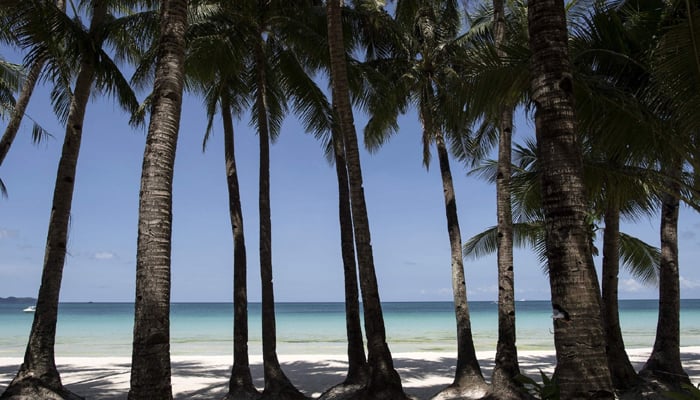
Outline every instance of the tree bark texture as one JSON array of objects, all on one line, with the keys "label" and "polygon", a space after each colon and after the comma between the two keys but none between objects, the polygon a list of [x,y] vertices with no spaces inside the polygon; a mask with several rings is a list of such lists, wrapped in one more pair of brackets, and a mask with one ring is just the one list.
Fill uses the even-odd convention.
[{"label": "tree bark texture", "polygon": [[[513,226],[510,184],[511,180],[513,117],[513,106],[503,103],[500,108],[498,124],[499,139],[498,146],[498,166],[496,181],[497,211],[497,257],[498,279],[498,339],[492,380],[493,390],[499,393],[500,397],[504,399],[518,399],[522,397],[521,385],[515,379],[520,373],[517,354],[516,341],[516,322],[513,247]],[[506,32],[504,0],[493,0],[494,16],[494,35],[499,57],[506,56],[501,48],[506,41]]]},{"label": "tree bark texture", "polygon": [[659,309],[656,336],[651,355],[640,372],[641,377],[653,379],[676,388],[682,383],[690,383],[689,377],[683,369],[680,358],[680,289],[678,255],[678,229],[680,186],[677,179],[681,176],[682,163],[678,160],[673,160],[672,165],[665,170],[671,177],[668,181],[669,192],[663,196],[661,210],[660,236],[661,244],[661,254],[659,276]]},{"label": "tree bark texture", "polygon": [[187,0],[161,0],[161,28],[157,58],[151,115],[143,161],[139,205],[134,332],[129,400],[172,400],[169,333],[170,323],[169,316],[170,306],[172,215],[172,183],[181,112],[184,75],[185,35],[187,28]]},{"label": "tree bark texture", "polygon": [[261,32],[259,41],[255,48],[255,54],[257,89],[256,98],[258,114],[257,118],[260,147],[259,184],[259,248],[262,301],[261,307],[263,356],[265,383],[263,398],[278,399],[302,399],[306,398],[292,384],[283,372],[279,363],[276,351],[276,330],[272,262],[270,187],[270,138],[268,121],[267,90],[267,78],[265,74],[264,45]]},{"label": "tree bark texture", "polygon": [[545,217],[547,252],[552,302],[568,313],[570,320],[554,319],[554,335],[557,360],[555,375],[561,391],[561,397],[566,399],[613,398],[612,384],[607,362],[605,337],[603,331],[601,317],[600,290],[593,262],[586,223],[587,208],[584,190],[582,153],[576,136],[573,100],[573,81],[568,57],[566,21],[563,0],[531,0],[528,5],[528,22],[531,52],[531,96],[536,105],[535,119],[541,175],[541,187]]},{"label": "tree bark texture", "polygon": [[630,361],[625,349],[619,319],[618,294],[618,280],[620,265],[620,209],[616,206],[609,206],[604,217],[605,226],[603,239],[602,282],[602,299],[604,328],[608,347],[608,363],[614,388],[621,391],[630,389],[638,382],[638,376]]},{"label": "tree bark texture", "polygon": [[229,392],[227,398],[232,400],[250,397],[257,397],[259,394],[253,383],[250,369],[248,351],[248,314],[247,291],[247,263],[242,209],[239,184],[236,166],[234,132],[230,101],[226,94],[221,97],[221,107],[224,136],[224,145],[225,167],[229,205],[230,220],[232,229],[233,241],[233,259],[234,291],[233,295],[234,307],[233,365],[229,382]]},{"label": "tree bark texture", "polygon": [[345,383],[350,384],[361,384],[367,382],[367,364],[362,333],[357,272],[349,184],[343,137],[339,128],[334,128],[333,137],[333,143],[336,173],[338,182],[339,198],[339,218],[345,289],[346,328],[348,343],[348,373]]},{"label": "tree bark texture", "polygon": [[468,302],[462,254],[462,243],[458,217],[455,193],[447,149],[442,132],[436,132],[435,141],[439,163],[444,197],[447,228],[450,245],[452,287],[457,329],[457,364],[452,389],[468,390],[472,398],[480,398],[488,394],[488,387],[485,382],[479,365],[473,341]]},{"label": "tree bark texture", "polygon": [[398,374],[394,368],[390,351],[386,341],[386,334],[380,300],[371,245],[370,230],[364,193],[359,152],[351,105],[350,101],[341,17],[341,0],[328,0],[327,5],[329,46],[331,63],[331,74],[333,105],[343,135],[347,160],[352,213],[360,279],[360,286],[362,295],[368,351],[368,363],[370,370],[370,380],[364,398],[401,400],[406,398]]}]

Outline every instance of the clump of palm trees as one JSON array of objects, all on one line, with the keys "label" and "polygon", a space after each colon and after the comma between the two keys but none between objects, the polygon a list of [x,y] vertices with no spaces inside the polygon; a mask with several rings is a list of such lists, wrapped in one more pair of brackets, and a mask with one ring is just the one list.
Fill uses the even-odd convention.
[{"label": "clump of palm trees", "polygon": [[[171,399],[169,329],[172,182],[183,93],[187,90],[202,96],[208,117],[206,144],[217,112],[222,115],[225,163],[234,254],[234,357],[227,399],[305,399],[285,375],[277,358],[270,213],[269,150],[286,115],[294,114],[322,143],[337,172],[342,255],[345,283],[349,366],[346,381],[322,394],[323,399],[406,399],[387,341],[373,257],[353,104],[371,117],[364,131],[366,145],[373,151],[399,130],[396,118],[414,107],[422,126],[423,162],[428,168],[434,144],[440,166],[449,241],[458,348],[455,381],[433,399],[475,398],[525,399],[520,381],[515,332],[513,244],[532,244],[540,253],[550,280],[552,300],[569,318],[553,320],[557,361],[555,380],[565,399],[609,398],[645,387],[677,388],[689,381],[679,359],[679,275],[677,237],[678,211],[681,202],[698,209],[695,166],[700,85],[700,31],[694,23],[700,15],[695,2],[626,1],[589,8],[556,0],[502,1],[466,12],[455,0],[399,0],[391,4],[370,0],[253,1],[177,0],[148,1],[84,0],[67,8],[64,2],[1,0],[2,42],[20,46],[26,52],[24,84],[16,66],[0,63],[0,106],[11,118],[0,146],[0,163],[11,146],[38,78],[50,80],[55,111],[66,127],[62,156],[59,162],[37,309],[22,367],[0,398],[80,398],[63,387],[54,359],[55,332],[72,197],[87,100],[93,91],[112,95],[139,122],[149,119],[140,190],[134,333],[129,399]],[[235,157],[234,118],[248,109],[260,140],[259,197],[264,379],[264,392],[254,387],[248,361],[247,272],[242,206]],[[469,254],[497,251],[499,290],[499,330],[495,369],[489,385],[482,375],[472,340],[462,252]],[[658,279],[660,304],[656,342],[648,362],[637,375],[626,356],[618,319],[616,282],[621,264],[647,280]],[[450,163],[463,162],[497,183],[497,227],[468,241],[463,250]],[[661,212],[660,251],[620,232],[620,220]],[[537,140],[517,147],[512,161],[513,112],[520,106],[534,112]],[[593,265],[595,226],[604,223],[602,287]],[[140,107],[131,85],[153,88]],[[330,83],[330,99],[320,87],[315,75],[325,73]],[[136,66],[131,84],[121,75],[121,64]],[[484,163],[485,153],[498,142],[498,161]]]}]

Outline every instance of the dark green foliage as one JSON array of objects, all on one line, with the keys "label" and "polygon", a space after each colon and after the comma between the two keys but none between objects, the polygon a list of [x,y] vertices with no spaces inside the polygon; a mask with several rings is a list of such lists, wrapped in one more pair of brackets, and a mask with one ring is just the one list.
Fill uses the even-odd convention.
[{"label": "dark green foliage", "polygon": [[536,399],[543,400],[560,400],[560,392],[558,384],[554,378],[549,378],[545,373],[540,370],[540,374],[542,381],[540,384],[533,379],[524,375],[520,375],[515,379],[523,385],[525,391],[530,395]]}]

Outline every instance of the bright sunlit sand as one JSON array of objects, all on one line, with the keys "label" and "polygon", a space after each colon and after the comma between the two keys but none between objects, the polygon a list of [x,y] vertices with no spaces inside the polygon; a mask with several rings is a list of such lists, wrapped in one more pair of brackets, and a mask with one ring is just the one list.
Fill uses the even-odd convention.
[{"label": "bright sunlit sand", "polygon": [[[129,387],[130,369],[130,357],[59,357],[56,361],[64,383],[68,389],[89,399],[102,400],[123,399]],[[174,398],[179,399],[215,398],[225,395],[232,360],[230,356],[173,356],[172,361],[172,381]],[[401,376],[406,393],[420,399],[428,398],[452,382],[455,362],[454,354],[431,352],[393,353],[395,366]],[[321,393],[344,379],[347,365],[344,355],[279,355],[285,373],[302,392],[312,397],[318,397]],[[554,351],[520,351],[518,355],[522,372],[539,380],[539,369],[550,375],[553,371],[555,363]],[[680,348],[683,365],[695,385],[700,384],[700,346]],[[21,362],[21,358],[3,356],[0,360],[0,393],[9,384]],[[253,377],[258,388],[263,388],[261,355],[253,355],[250,360]],[[639,369],[647,359],[650,349],[630,349],[628,353],[635,367]],[[494,352],[478,352],[484,374],[488,380],[493,366]]]}]

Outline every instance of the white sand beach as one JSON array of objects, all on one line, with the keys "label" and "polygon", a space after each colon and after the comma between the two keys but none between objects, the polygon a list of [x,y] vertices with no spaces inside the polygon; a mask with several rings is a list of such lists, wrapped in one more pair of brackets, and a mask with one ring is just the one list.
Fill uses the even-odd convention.
[{"label": "white sand beach", "polygon": [[[56,361],[64,383],[71,390],[89,399],[100,400],[123,399],[129,387],[130,357],[58,357]],[[232,361],[231,356],[173,356],[172,361],[172,381],[174,398],[181,399],[216,398],[225,394]],[[410,395],[420,399],[428,398],[447,385],[451,383],[454,372],[455,354],[422,352],[418,353],[397,353],[393,355],[395,366],[401,376],[405,391]],[[344,380],[347,365],[345,356],[335,355],[280,355],[279,358],[285,372],[293,383],[303,392],[312,397],[318,397],[323,391]],[[522,372],[539,380],[539,369],[550,375],[553,371],[555,362],[554,351],[521,351],[518,355]],[[683,366],[695,385],[700,384],[700,347],[682,347],[681,352]],[[22,358],[0,358],[0,393],[4,390],[14,376]],[[263,387],[261,356],[251,356],[251,367],[254,380],[259,389]],[[627,351],[636,368],[640,368],[647,358],[651,349],[632,349]],[[484,374],[488,380],[493,366],[494,352],[478,352]]]}]

